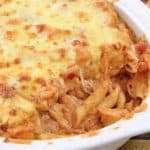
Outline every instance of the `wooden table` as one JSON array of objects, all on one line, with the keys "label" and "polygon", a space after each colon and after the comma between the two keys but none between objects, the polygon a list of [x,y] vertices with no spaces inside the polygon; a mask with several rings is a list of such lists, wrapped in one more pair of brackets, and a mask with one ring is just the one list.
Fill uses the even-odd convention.
[{"label": "wooden table", "polygon": [[148,135],[144,135],[137,137],[136,137],[127,142],[124,146],[119,149],[120,150],[150,150],[150,134],[146,134]]}]

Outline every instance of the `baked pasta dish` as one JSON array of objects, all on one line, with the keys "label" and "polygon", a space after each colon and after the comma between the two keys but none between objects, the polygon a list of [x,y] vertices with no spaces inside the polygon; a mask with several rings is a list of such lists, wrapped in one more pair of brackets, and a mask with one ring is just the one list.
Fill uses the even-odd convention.
[{"label": "baked pasta dish", "polygon": [[103,0],[0,0],[0,134],[7,139],[46,139],[58,136],[82,134],[92,130],[100,129],[121,119],[126,119],[132,117],[135,112],[143,111],[145,105],[145,101],[148,91],[148,82],[150,67],[150,48],[145,39],[136,39],[134,33],[127,27],[114,10],[111,4]]}]

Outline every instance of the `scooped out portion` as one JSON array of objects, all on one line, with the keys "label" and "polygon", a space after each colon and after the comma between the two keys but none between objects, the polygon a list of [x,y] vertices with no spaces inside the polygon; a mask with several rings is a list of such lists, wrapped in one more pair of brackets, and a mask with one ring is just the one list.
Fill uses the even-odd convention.
[{"label": "scooped out portion", "polygon": [[93,130],[100,129],[121,119],[126,119],[132,117],[135,112],[141,111],[145,103],[144,99],[146,98],[148,91],[148,84],[150,68],[150,48],[145,39],[136,39],[134,34],[124,23],[118,16],[111,4],[103,0],[43,0],[0,0],[0,8],[0,78],[0,134],[8,139],[47,139],[60,136],[81,134]]}]

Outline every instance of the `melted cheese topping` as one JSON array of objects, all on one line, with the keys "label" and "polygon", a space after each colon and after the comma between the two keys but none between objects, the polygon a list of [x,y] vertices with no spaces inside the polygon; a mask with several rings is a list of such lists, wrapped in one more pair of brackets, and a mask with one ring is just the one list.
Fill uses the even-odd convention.
[{"label": "melted cheese topping", "polygon": [[150,56],[149,47],[145,41],[134,42],[137,40],[117,15],[110,3],[105,0],[0,0],[0,134],[7,138],[24,139],[47,139],[55,135],[78,134],[98,129],[123,118],[131,117],[135,111],[139,111],[141,109],[140,105],[146,96],[148,87],[148,76],[150,68],[149,58]]},{"label": "melted cheese topping", "polygon": [[93,61],[98,61],[101,54],[101,45],[106,44],[115,44],[120,43],[125,45],[130,43],[130,38],[127,29],[119,22],[116,13],[112,10],[110,5],[101,0],[85,0],[87,1],[79,0],[24,0],[2,0],[0,3],[0,65],[0,79],[4,81],[5,80],[12,85],[26,96],[29,96],[36,92],[39,86],[50,76],[57,78],[61,72],[65,70],[70,66],[76,63],[76,54],[72,43],[76,40],[84,41],[88,45],[88,49],[92,56]]}]

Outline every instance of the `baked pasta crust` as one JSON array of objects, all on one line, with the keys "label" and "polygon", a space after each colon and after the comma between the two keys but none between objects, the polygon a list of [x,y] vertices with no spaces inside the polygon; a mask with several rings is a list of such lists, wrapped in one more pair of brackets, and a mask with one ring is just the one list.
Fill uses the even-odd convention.
[{"label": "baked pasta crust", "polygon": [[0,39],[0,131],[1,135],[12,141],[16,141],[19,139],[47,139],[53,137],[68,135],[75,135],[102,128],[119,120],[132,117],[135,112],[142,110],[148,92],[148,84],[150,65],[150,48],[145,39],[136,39],[132,32],[117,15],[111,4],[103,0],[45,0],[0,0]]}]

